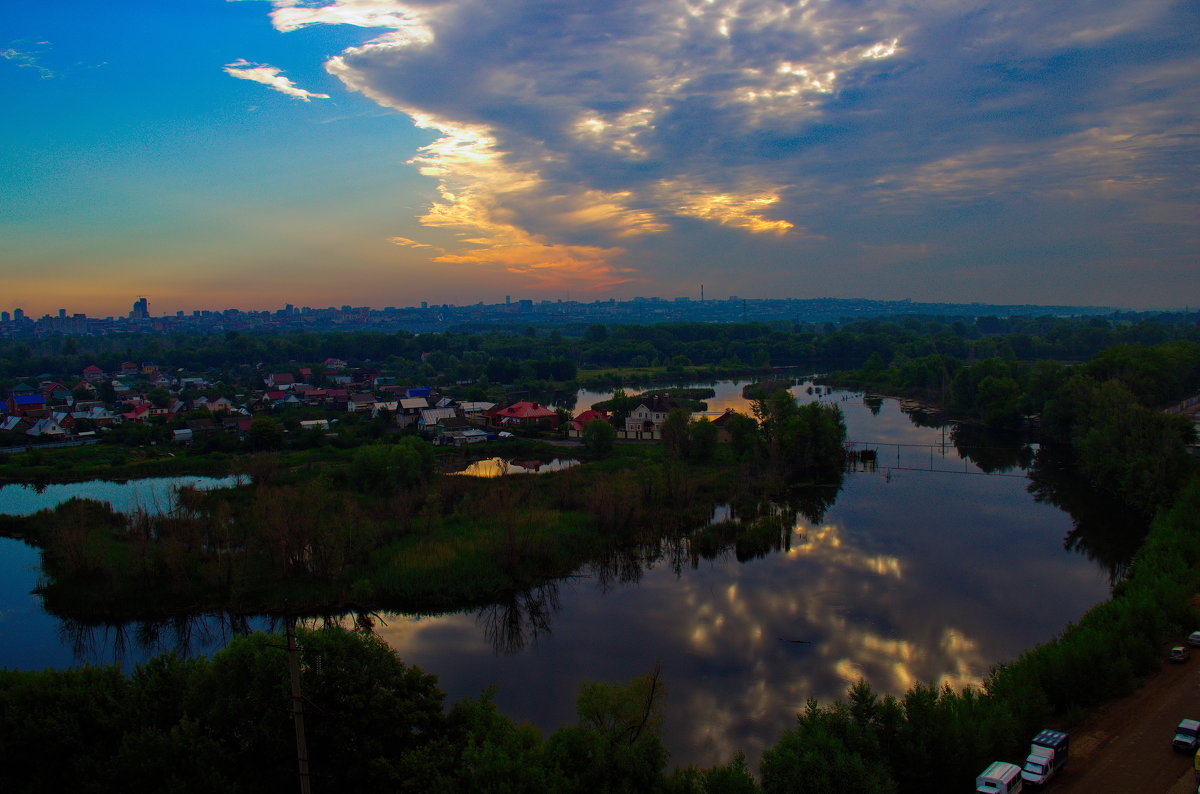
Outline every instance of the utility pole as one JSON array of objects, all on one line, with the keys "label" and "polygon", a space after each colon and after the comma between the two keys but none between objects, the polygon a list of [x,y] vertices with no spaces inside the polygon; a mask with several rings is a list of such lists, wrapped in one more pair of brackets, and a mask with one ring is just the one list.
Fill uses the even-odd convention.
[{"label": "utility pole", "polygon": [[304,722],[303,705],[300,688],[299,651],[296,639],[295,616],[288,616],[286,632],[287,639],[292,701],[292,711],[295,730],[296,747],[301,794],[311,794],[310,780]]}]

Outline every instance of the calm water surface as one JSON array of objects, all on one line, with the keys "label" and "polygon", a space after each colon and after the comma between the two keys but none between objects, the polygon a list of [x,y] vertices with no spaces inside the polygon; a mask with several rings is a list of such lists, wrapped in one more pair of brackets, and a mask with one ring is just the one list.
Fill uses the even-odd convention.
[{"label": "calm water surface", "polygon": [[[661,663],[667,686],[666,741],[675,764],[727,762],[739,748],[755,763],[762,749],[777,739],[809,697],[828,702],[860,676],[881,692],[899,693],[916,681],[974,684],[993,666],[1052,636],[1109,594],[1106,570],[1062,545],[1073,525],[1070,515],[1033,499],[1019,470],[986,475],[952,446],[942,446],[943,429],[915,426],[893,400],[884,400],[875,415],[858,395],[823,395],[845,411],[850,438],[879,448],[879,469],[847,474],[837,500],[818,522],[796,521],[787,551],[744,562],[729,556],[673,567],[665,557],[641,568],[634,581],[617,582],[595,569],[478,613],[427,617],[385,615],[377,630],[408,661],[436,674],[451,699],[477,695],[496,684],[498,705],[512,718],[534,722],[546,732],[573,721],[575,695],[583,680],[627,680]],[[28,591],[37,580],[37,552],[16,541],[0,541],[0,667],[65,667],[81,660]],[[747,411],[739,383],[724,382],[707,404],[714,415],[729,406]],[[610,395],[580,394],[576,412]]]},{"label": "calm water surface", "polygon": [[[174,647],[202,653],[218,650],[231,640],[233,629],[223,616],[200,616],[195,620],[150,627],[128,627],[99,627],[79,632],[43,611],[40,599],[33,594],[40,576],[40,551],[18,540],[0,538],[0,667],[23,669],[64,668],[82,664],[137,663]],[[238,477],[215,478],[185,476],[121,481],[94,481],[48,485],[40,488],[19,484],[0,485],[0,514],[29,515],[77,496],[105,501],[121,512],[139,509],[161,512],[174,504],[174,492],[184,485],[201,489],[233,487],[241,482]]]},{"label": "calm water surface", "polygon": [[[884,400],[876,416],[859,396],[837,393],[820,397],[845,411],[850,439],[871,443],[880,451],[877,471],[848,474],[836,502],[819,523],[797,522],[789,551],[742,563],[731,555],[676,571],[665,561],[648,568],[635,583],[614,584],[596,575],[569,580],[504,609],[432,618],[390,616],[380,632],[404,658],[438,674],[450,697],[475,696],[488,685],[498,684],[497,701],[506,714],[549,730],[572,721],[578,684],[587,680],[621,680],[645,673],[661,661],[668,692],[666,738],[674,763],[711,764],[726,761],[740,748],[753,760],[787,728],[809,697],[828,702],[861,676],[879,691],[899,694],[916,681],[948,682],[958,686],[978,683],[991,667],[1052,636],[1109,594],[1107,572],[1080,555],[1062,550],[1073,521],[1064,511],[1034,501],[1019,470],[987,475],[947,444],[943,429],[915,426],[893,400]],[[716,383],[717,397],[707,400],[710,414],[730,407],[747,411],[739,383]],[[577,413],[611,394],[580,393]],[[806,385],[792,390],[807,400]],[[514,623],[525,630],[513,638]]]},{"label": "calm water surface", "polygon": [[571,459],[563,459],[555,458],[549,461],[545,461],[534,459],[517,459],[507,460],[503,458],[494,457],[470,463],[461,471],[452,473],[461,475],[485,478],[493,478],[519,474],[545,474],[563,470],[578,465],[579,461]]}]

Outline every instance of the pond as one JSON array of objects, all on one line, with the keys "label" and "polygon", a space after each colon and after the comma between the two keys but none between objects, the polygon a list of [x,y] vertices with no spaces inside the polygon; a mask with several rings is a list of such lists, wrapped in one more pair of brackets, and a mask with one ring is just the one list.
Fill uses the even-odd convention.
[{"label": "pond", "polygon": [[[198,616],[189,620],[153,626],[74,627],[46,613],[33,591],[38,586],[40,571],[40,551],[18,540],[0,538],[0,650],[0,667],[19,669],[63,668],[79,664],[136,663],[173,648],[202,653],[215,651],[227,644],[235,632],[249,630],[251,625],[219,615]],[[19,484],[0,485],[0,515],[30,515],[78,496],[105,501],[121,512],[133,510],[162,511],[174,505],[174,493],[183,486],[205,490],[238,486],[243,480],[235,476],[220,478],[181,476],[122,481],[93,481],[46,485],[42,487]],[[261,620],[252,625],[265,625]]]},{"label": "pond", "polygon": [[233,487],[244,483],[240,476],[217,478],[195,476],[178,476],[115,481],[98,480],[38,486],[22,484],[9,484],[0,486],[0,515],[30,515],[40,510],[50,509],[74,497],[78,497],[108,502],[116,511],[125,512],[137,509],[153,512],[164,512],[174,504],[175,494],[180,488],[191,487],[202,490]]},{"label": "pond", "polygon": [[[976,685],[990,668],[1051,637],[1107,596],[1117,562],[1091,554],[1071,515],[1030,493],[1030,478],[1019,468],[1035,451],[982,439],[973,447],[959,449],[966,432],[917,424],[893,401],[837,391],[812,397],[842,407],[851,439],[879,451],[876,469],[848,473],[818,521],[792,512],[780,552],[689,556],[670,544],[630,551],[628,558],[598,561],[569,577],[476,612],[436,616],[380,615],[375,628],[406,660],[436,674],[450,698],[475,697],[494,684],[500,709],[547,732],[574,721],[574,701],[581,681],[622,681],[661,665],[668,692],[665,738],[673,764],[726,762],[740,748],[752,762],[789,727],[808,697],[827,703],[861,676],[878,691],[900,694],[915,681]],[[5,589],[0,590],[0,667],[62,667],[130,652],[128,638],[142,632],[161,644],[198,635],[186,625],[129,629],[123,638],[93,631],[82,638],[42,612],[29,591],[37,581],[37,553],[15,540],[0,542]],[[721,382],[707,408],[714,415],[729,407],[747,410],[738,382]],[[208,615],[198,634],[219,639],[245,627]],[[580,394],[576,412],[608,396]],[[715,520],[738,520],[735,508],[720,507]],[[793,391],[810,400],[804,384]]]},{"label": "pond", "polygon": [[561,471],[579,464],[578,460],[557,458],[547,461],[535,459],[515,459],[511,460],[495,457],[474,462],[468,465],[461,471],[451,473],[461,475],[485,478],[492,478],[518,474],[543,474]]}]

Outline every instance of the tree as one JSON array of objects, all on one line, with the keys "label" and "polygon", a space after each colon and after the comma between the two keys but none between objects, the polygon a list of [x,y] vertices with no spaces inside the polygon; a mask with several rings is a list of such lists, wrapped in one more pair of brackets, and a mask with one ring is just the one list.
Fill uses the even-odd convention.
[{"label": "tree", "polygon": [[976,397],[976,401],[980,415],[986,424],[995,427],[1013,425],[1021,420],[1021,387],[1012,377],[987,376],[979,383]]},{"label": "tree", "polygon": [[613,448],[616,437],[616,430],[608,420],[596,418],[590,421],[584,425],[581,436],[583,445],[588,452],[597,455],[607,455]]},{"label": "tree", "polygon": [[[428,791],[429,750],[441,744],[447,730],[442,710],[444,695],[436,686],[436,678],[404,663],[380,637],[333,628],[317,631],[298,631],[301,650],[301,691],[311,710],[306,721],[310,765],[313,775],[326,781],[327,790],[358,791]],[[227,648],[214,656],[207,677],[197,689],[188,709],[225,748],[227,761],[246,791],[292,790],[279,784],[281,780],[296,779],[296,750],[293,737],[287,653],[282,636],[258,634],[234,640]]]},{"label": "tree", "polygon": [[861,793],[897,790],[874,732],[856,721],[846,704],[839,702],[827,709],[818,707],[815,700],[810,700],[805,710],[797,715],[797,725],[783,735],[778,743],[764,752],[761,767],[763,790],[769,793],[822,794]]},{"label": "tree", "polygon": [[689,454],[692,459],[702,462],[711,461],[716,448],[718,429],[714,424],[705,417],[703,417],[691,424],[689,431]]},{"label": "tree", "polygon": [[254,417],[251,423],[248,438],[249,447],[256,451],[267,451],[280,449],[283,445],[283,430],[276,422],[264,416]]},{"label": "tree", "polygon": [[413,488],[427,483],[433,474],[434,456],[432,447],[421,439],[407,435],[394,444],[372,444],[361,447],[354,454],[349,469],[352,485],[358,491],[382,496],[391,494],[399,488]]},{"label": "tree", "polygon": [[685,408],[678,407],[672,409],[669,413],[661,428],[661,434],[665,456],[675,458],[683,458],[688,455],[690,438],[689,430],[690,414]]},{"label": "tree", "polygon": [[754,418],[738,413],[725,420],[725,427],[730,435],[730,446],[735,456],[743,460],[756,457],[759,453],[761,442],[759,434],[759,424]]},{"label": "tree", "polygon": [[576,703],[578,725],[561,729],[550,736],[546,743],[546,754],[549,765],[557,766],[567,780],[566,791],[628,793],[652,792],[662,788],[664,769],[668,755],[661,739],[663,719],[662,707],[665,691],[657,665],[651,673],[633,679],[625,685],[591,682],[582,685]]},{"label": "tree", "polygon": [[151,389],[147,392],[147,396],[154,405],[159,408],[164,408],[169,405],[171,397],[170,393],[166,388],[159,386]]}]

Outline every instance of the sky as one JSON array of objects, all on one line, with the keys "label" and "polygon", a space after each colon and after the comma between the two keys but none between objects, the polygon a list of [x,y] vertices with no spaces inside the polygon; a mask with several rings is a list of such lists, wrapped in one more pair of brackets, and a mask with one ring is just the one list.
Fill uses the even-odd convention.
[{"label": "sky", "polygon": [[62,1],[8,5],[0,40],[0,310],[126,315],[136,296],[147,295],[152,315],[192,309],[371,306],[664,296],[749,297],[839,298],[1171,308],[1200,304],[1200,4],[1195,0],[534,0],[122,0],[112,3]]}]

